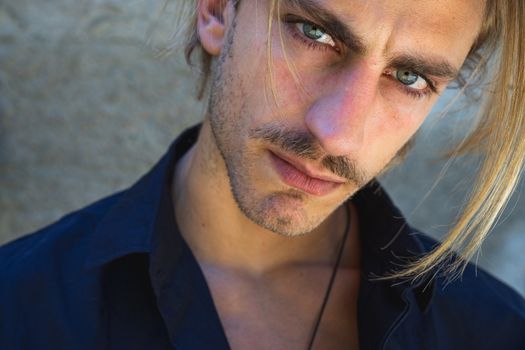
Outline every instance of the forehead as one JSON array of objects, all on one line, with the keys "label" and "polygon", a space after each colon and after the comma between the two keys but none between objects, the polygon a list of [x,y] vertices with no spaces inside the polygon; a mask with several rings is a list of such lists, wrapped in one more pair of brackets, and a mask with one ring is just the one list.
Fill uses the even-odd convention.
[{"label": "forehead", "polygon": [[347,27],[360,38],[363,38],[363,42],[369,51],[387,56],[398,51],[413,51],[439,53],[450,55],[449,59],[460,65],[476,38],[482,23],[485,4],[485,0],[312,0],[280,0],[285,8],[306,8],[311,14],[316,8],[329,14]]}]

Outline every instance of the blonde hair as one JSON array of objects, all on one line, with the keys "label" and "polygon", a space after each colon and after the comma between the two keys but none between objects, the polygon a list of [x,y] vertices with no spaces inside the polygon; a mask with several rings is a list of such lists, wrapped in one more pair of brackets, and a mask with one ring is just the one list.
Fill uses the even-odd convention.
[{"label": "blonde hair", "polygon": [[[479,87],[480,82],[487,84],[483,90],[483,108],[476,128],[448,154],[453,157],[475,152],[481,155],[482,161],[473,189],[460,217],[442,242],[433,250],[425,255],[407,263],[401,271],[395,271],[385,278],[417,279],[429,275],[442,274],[450,279],[460,276],[469,260],[474,256],[506,205],[520,178],[525,155],[525,3],[521,0],[487,0],[484,20],[479,34],[462,68],[462,72],[457,81],[463,92],[469,87]],[[201,48],[197,32],[196,6],[197,0],[176,0],[178,4],[178,21],[177,28],[186,32],[184,42],[173,43],[169,50],[183,43],[187,62],[191,64],[192,53],[199,51],[202,77],[198,98],[202,98],[210,76],[213,58]],[[270,15],[278,8],[280,0],[270,0]],[[484,77],[489,60],[492,73],[488,82]],[[238,5],[239,0],[233,2]]]}]

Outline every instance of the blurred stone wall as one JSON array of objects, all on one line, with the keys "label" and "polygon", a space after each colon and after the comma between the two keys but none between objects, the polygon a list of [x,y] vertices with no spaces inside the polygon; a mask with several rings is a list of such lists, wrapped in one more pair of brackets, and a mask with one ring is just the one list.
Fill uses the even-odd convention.
[{"label": "blurred stone wall", "polygon": [[[180,130],[200,119],[204,107],[193,99],[195,75],[190,72],[178,54],[160,60],[146,43],[153,23],[159,23],[160,42],[168,37],[170,25],[169,16],[157,16],[164,1],[70,0],[8,1],[0,1],[0,244],[55,221],[66,213],[131,184],[153,165]],[[472,109],[455,107],[446,117],[440,117],[440,111],[454,93],[447,94],[423,127],[414,150],[406,162],[386,175],[382,180],[392,196],[414,225],[436,237],[441,237],[457,214],[473,179],[474,159],[463,159],[452,164],[436,188],[426,196],[446,163],[437,160],[439,153],[472,124]],[[524,202],[516,195],[499,224],[486,242],[477,260],[481,265],[525,295],[525,234]]]},{"label": "blurred stone wall", "polygon": [[202,113],[202,109],[190,96],[194,89],[192,75],[179,57],[157,58],[152,48],[145,45],[149,29],[157,17],[162,1],[82,0],[71,1],[65,0],[43,1],[18,0],[0,3],[0,208],[0,240],[5,241],[55,220],[66,212],[84,205],[114,191],[128,186],[155,162],[182,128],[193,123]]}]

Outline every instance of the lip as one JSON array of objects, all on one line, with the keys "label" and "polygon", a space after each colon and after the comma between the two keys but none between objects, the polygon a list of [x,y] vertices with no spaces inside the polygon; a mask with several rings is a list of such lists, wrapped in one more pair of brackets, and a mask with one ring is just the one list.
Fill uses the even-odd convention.
[{"label": "lip", "polygon": [[294,162],[283,156],[277,154],[272,151],[269,151],[270,157],[275,169],[283,181],[288,185],[313,195],[320,196],[326,195],[342,185],[343,181],[338,180],[328,179],[321,175],[313,175],[312,172],[307,170],[306,167],[297,162]]}]

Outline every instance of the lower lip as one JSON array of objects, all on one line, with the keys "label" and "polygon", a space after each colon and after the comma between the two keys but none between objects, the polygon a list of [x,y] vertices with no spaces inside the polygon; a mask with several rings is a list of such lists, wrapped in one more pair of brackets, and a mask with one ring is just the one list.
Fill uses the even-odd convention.
[{"label": "lower lip", "polygon": [[274,166],[283,181],[287,184],[298,189],[313,195],[322,196],[331,192],[341,185],[341,183],[332,182],[310,177],[283,159],[270,152],[270,156]]}]

